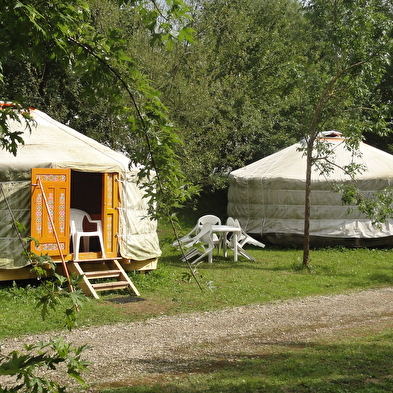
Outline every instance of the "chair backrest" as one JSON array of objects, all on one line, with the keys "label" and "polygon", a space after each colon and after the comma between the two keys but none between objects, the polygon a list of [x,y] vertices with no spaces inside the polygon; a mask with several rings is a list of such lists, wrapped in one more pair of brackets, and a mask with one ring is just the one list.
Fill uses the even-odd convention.
[{"label": "chair backrest", "polygon": [[232,217],[228,217],[226,223],[226,225],[231,226],[237,226],[234,218]]},{"label": "chair backrest", "polygon": [[203,225],[200,231],[197,236],[198,236],[199,239],[209,247],[211,247],[213,246],[211,233],[212,229],[212,224],[208,222],[208,223],[203,224]]},{"label": "chair backrest", "polygon": [[235,224],[234,226],[239,227],[241,231],[238,235],[238,241],[241,242],[241,240],[248,236],[247,234],[241,226],[241,225],[238,219],[236,219],[234,220]]},{"label": "chair backrest", "polygon": [[209,223],[212,225],[221,225],[221,221],[220,218],[214,215],[204,215],[198,219],[198,227],[201,228],[204,224]]},{"label": "chair backrest", "polygon": [[72,234],[76,232],[83,232],[83,221],[86,216],[89,220],[90,218],[89,214],[79,209],[72,208],[70,209],[71,223],[71,234]]},{"label": "chair backrest", "polygon": [[258,247],[265,248],[265,244],[264,244],[250,236],[246,232],[241,226],[238,220],[236,218],[235,220],[235,226],[238,226],[241,230],[240,234],[238,236],[238,244],[242,247],[247,243]]},{"label": "chair backrest", "polygon": [[235,219],[234,221],[234,225],[237,226],[237,227],[242,229],[240,223],[238,219]]}]

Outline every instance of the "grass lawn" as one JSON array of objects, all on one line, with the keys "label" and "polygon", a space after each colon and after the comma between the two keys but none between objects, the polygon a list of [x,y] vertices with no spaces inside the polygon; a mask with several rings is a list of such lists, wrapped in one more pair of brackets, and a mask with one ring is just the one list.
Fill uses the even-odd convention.
[{"label": "grass lawn", "polygon": [[129,387],[103,390],[102,393],[191,393],[202,392],[225,393],[329,393],[343,392],[366,393],[389,392],[393,391],[392,361],[393,347],[393,328],[375,335],[362,334],[358,332],[352,337],[339,337],[334,342],[321,340],[310,342],[299,342],[286,345],[264,347],[262,351],[256,348],[254,353],[245,353],[234,361],[225,361],[213,363],[207,363],[209,367],[184,375],[162,376],[162,381],[158,383],[143,383]]},{"label": "grass lawn", "polygon": [[[240,257],[238,262],[234,262],[232,258],[225,259],[221,256],[215,256],[213,264],[203,263],[197,268],[197,278],[203,288],[202,292],[191,276],[189,270],[179,259],[179,252],[166,244],[163,248],[163,255],[156,270],[146,274],[132,274],[132,279],[141,294],[141,299],[137,299],[124,292],[101,293],[101,300],[89,300],[78,314],[78,323],[83,326],[139,320],[164,314],[168,315],[183,312],[200,311],[314,295],[323,295],[347,292],[393,285],[393,258],[390,250],[353,249],[327,249],[311,251],[311,272],[301,269],[301,261],[302,251],[293,249],[283,250],[275,248],[260,249],[249,247],[248,249],[256,259],[256,263]],[[26,286],[8,285],[0,289],[0,338],[60,329],[64,328],[64,315],[60,312],[54,313],[44,322],[35,306],[35,300],[42,290],[32,283]]]},{"label": "grass lawn", "polygon": [[[212,310],[254,303],[261,303],[298,297],[335,294],[393,285],[393,258],[391,250],[375,249],[354,249],[336,248],[312,250],[310,263],[311,271],[301,269],[302,251],[297,249],[282,249],[271,247],[263,249],[248,247],[248,251],[256,258],[255,263],[239,256],[239,262],[234,262],[231,253],[228,259],[215,255],[213,264],[204,263],[199,266],[196,273],[203,290],[199,289],[186,266],[180,262],[179,252],[170,246],[171,239],[167,227],[159,230],[163,253],[156,270],[146,274],[132,274],[131,277],[141,294],[140,300],[124,292],[102,294],[101,300],[89,300],[78,314],[78,325],[85,326],[139,320],[157,316],[196,311]],[[256,348],[254,353],[246,353],[235,363],[226,361],[212,365],[208,370],[202,370],[168,380],[164,374],[161,381],[145,381],[138,386],[107,390],[104,393],[153,392],[173,393],[200,392],[380,392],[393,391],[393,327],[384,325],[384,329],[355,331],[328,341],[320,339],[311,343],[301,343],[266,347],[262,350]],[[35,307],[35,299],[42,289],[34,283],[22,286],[8,283],[0,288],[0,339],[64,328],[64,316],[59,312],[53,313],[51,317],[44,321]]]},{"label": "grass lawn", "polygon": [[[372,393],[393,391],[393,326],[378,323],[368,328],[351,330],[338,337],[322,337],[309,342],[295,342],[284,345],[266,345],[238,356],[236,360],[223,358],[221,361],[206,359],[206,367],[183,374],[163,375],[160,381],[145,381],[129,387],[103,390],[103,393],[189,393],[196,392],[223,393],[279,393],[330,393],[343,392]],[[156,272],[163,278],[172,275],[172,296],[168,298],[168,312],[213,309],[245,304],[270,302],[276,300],[315,295],[328,295],[393,285],[393,258],[391,250],[331,248],[311,251],[311,271],[301,269],[302,250],[267,248],[263,250],[256,248],[248,248],[257,261],[252,262],[240,257],[239,262],[215,256],[213,264],[202,264],[198,269],[198,278],[205,290],[199,291],[169,246],[165,246],[161,269]],[[165,291],[163,287],[158,287],[156,293]],[[150,280],[149,276],[140,279]]]}]

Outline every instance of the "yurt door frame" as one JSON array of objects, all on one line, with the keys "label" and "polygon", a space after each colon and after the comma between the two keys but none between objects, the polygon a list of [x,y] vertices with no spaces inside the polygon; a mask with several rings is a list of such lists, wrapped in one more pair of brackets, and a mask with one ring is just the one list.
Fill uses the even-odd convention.
[{"label": "yurt door frame", "polygon": [[[72,180],[74,172],[68,169],[32,168],[32,177],[31,216],[31,237],[37,240],[39,244],[31,243],[31,251],[38,254],[49,254],[55,261],[60,258],[59,250],[44,202],[42,190],[37,184],[37,178],[39,177],[47,199],[59,241],[62,254],[68,259],[72,259],[70,239],[70,208],[80,206],[72,206],[73,200]],[[118,256],[117,251],[118,247],[117,236],[119,221],[118,215],[119,199],[119,185],[117,173],[97,174],[100,190],[94,195],[81,195],[77,197],[87,199],[87,205],[96,203],[100,203],[98,217],[102,222],[105,252],[106,258],[113,258]],[[79,254],[80,259],[98,259],[102,256],[100,250],[95,251],[83,252]],[[79,179],[84,177],[84,173],[78,172]],[[85,176],[88,181],[90,174],[86,173]]]}]

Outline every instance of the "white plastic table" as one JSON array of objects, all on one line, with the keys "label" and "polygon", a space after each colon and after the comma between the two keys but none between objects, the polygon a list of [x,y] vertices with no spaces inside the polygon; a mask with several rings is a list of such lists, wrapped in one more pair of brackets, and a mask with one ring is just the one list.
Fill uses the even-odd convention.
[{"label": "white plastic table", "polygon": [[[238,235],[241,231],[241,228],[236,226],[222,225],[212,225],[212,230],[211,235],[213,238],[213,233],[222,233],[224,238],[223,246],[224,254],[225,256],[226,254],[226,249],[227,247],[226,240],[228,233],[233,233],[234,235],[234,261],[236,262],[238,259],[238,251],[237,247],[238,241]],[[212,264],[213,254],[213,250],[209,253],[208,262]]]}]

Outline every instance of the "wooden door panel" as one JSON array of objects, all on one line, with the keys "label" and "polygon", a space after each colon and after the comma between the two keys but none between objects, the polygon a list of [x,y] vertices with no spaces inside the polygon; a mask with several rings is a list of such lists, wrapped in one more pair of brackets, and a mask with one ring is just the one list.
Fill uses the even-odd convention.
[{"label": "wooden door panel", "polygon": [[[61,252],[64,256],[69,253],[70,245],[69,225],[70,215],[70,183],[71,171],[68,169],[33,168],[32,171],[32,186],[31,209],[31,236],[39,242],[38,247],[31,243],[31,251],[40,254],[47,254],[51,256],[60,256],[60,254],[55,236],[55,229],[60,245]],[[46,197],[54,224],[55,228],[53,228],[48,213],[44,197]],[[36,183],[39,177],[43,189]]]},{"label": "wooden door panel", "polygon": [[118,256],[118,238],[117,238],[119,222],[119,214],[118,210],[119,204],[119,190],[118,173],[105,173],[103,176],[103,204],[102,217],[103,233],[105,249],[105,255],[108,257],[114,257]]}]

